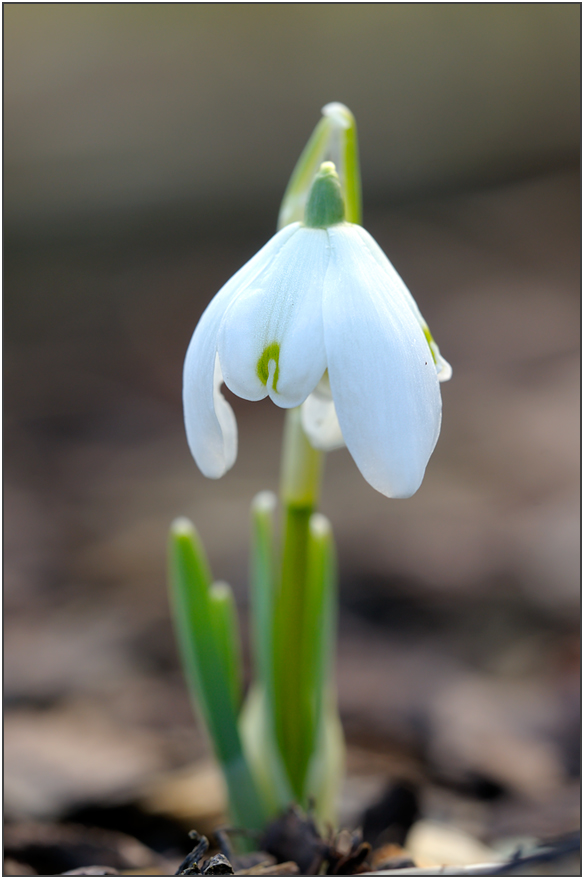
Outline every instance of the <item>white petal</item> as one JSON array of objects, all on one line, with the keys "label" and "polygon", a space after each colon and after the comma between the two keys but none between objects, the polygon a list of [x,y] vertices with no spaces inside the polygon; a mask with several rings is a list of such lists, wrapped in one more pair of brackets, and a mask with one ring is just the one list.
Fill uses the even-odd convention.
[{"label": "white petal", "polygon": [[327,231],[296,226],[296,231],[257,276],[250,280],[231,301],[225,312],[218,335],[218,347],[225,383],[235,394],[249,400],[260,400],[268,394],[277,405],[287,408],[299,405],[315,387],[326,368],[322,320],[322,292],[329,255]]},{"label": "white petal", "polygon": [[223,286],[206,308],[195,330],[186,355],[183,374],[183,400],[185,424],[188,442],[191,452],[203,474],[211,478],[219,478],[234,464],[237,451],[237,430],[233,411],[219,390],[222,380],[221,371],[217,358],[217,333],[227,305],[245,283],[253,279],[262,269],[265,263],[295,231],[296,227],[288,227],[275,236]]},{"label": "white petal", "polygon": [[313,392],[307,398],[302,405],[301,412],[302,426],[314,448],[324,451],[332,451],[345,445],[332,397],[328,375],[325,374]]},{"label": "white petal", "polygon": [[[414,298],[407,287],[384,252],[372,236],[361,226],[356,226],[355,228],[359,237],[379,265],[387,271],[395,287],[401,291],[424,331],[426,337],[430,332],[428,326]],[[440,382],[449,380],[452,375],[452,368],[440,353],[438,346],[435,342],[427,340],[435,360],[437,374]]]},{"label": "white petal", "polygon": [[205,476],[218,479],[234,464],[237,450],[237,429],[233,411],[219,390],[222,378],[216,347],[217,330],[223,313],[223,303],[219,293],[204,313],[191,340],[185,360],[183,375],[183,402],[185,425],[188,444],[195,461]]},{"label": "white petal", "polygon": [[237,455],[237,427],[235,417],[231,407],[222,394],[220,390],[223,383],[223,378],[220,365],[219,355],[216,354],[214,367],[213,388],[213,398],[215,413],[222,433],[223,441],[223,453],[225,465],[225,471],[229,470],[235,462]]},{"label": "white petal", "polygon": [[399,284],[393,283],[387,272],[364,246],[356,226],[346,224],[329,228],[331,256],[325,282],[323,309],[328,369],[332,393],[342,433],[348,448],[365,479],[380,492],[390,497],[409,497],[417,490],[438,437],[441,418],[441,402],[437,374],[421,327]]},{"label": "white petal", "polygon": [[439,382],[442,382],[450,380],[452,376],[452,367],[450,364],[441,354],[437,344],[433,341],[430,346],[435,358],[438,378]]}]

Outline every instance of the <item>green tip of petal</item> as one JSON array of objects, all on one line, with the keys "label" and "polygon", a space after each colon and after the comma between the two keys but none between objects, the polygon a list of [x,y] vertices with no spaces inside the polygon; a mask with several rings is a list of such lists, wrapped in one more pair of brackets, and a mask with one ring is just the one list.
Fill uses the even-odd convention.
[{"label": "green tip of petal", "polygon": [[[278,342],[273,342],[265,348],[258,361],[256,369],[258,377],[264,386],[266,386],[270,377],[270,372],[273,368],[272,382],[271,383],[274,391],[277,391],[277,384],[279,376],[279,358],[280,346]],[[274,366],[270,367],[273,362]]]},{"label": "green tip of petal", "polygon": [[325,229],[331,226],[344,222],[345,218],[345,207],[340,182],[333,162],[323,162],[315,178],[311,188],[305,210],[304,225],[309,228],[318,228]]},{"label": "green tip of petal", "polygon": [[422,327],[424,334],[429,346],[433,360],[436,365],[437,362],[437,358],[434,350],[436,346],[431,333],[427,325],[423,324]]}]

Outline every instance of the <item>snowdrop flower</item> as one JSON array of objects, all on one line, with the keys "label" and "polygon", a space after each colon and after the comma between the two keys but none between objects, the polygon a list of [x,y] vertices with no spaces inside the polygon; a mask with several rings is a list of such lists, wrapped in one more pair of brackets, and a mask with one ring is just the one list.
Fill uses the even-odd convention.
[{"label": "snowdrop flower", "polygon": [[452,370],[440,354],[411,294],[377,243],[361,226],[345,222],[343,198],[334,164],[325,161],[317,174],[306,207],[304,223],[296,222],[284,227],[221,288],[203,314],[188,347],[184,368],[183,400],[187,438],[194,458],[204,475],[217,479],[233,466],[237,452],[237,430],[234,412],[220,391],[223,381],[234,394],[249,401],[269,396],[280,408],[302,407],[302,425],[314,447],[329,450],[345,443],[366,481],[387,497],[409,497],[418,489],[439,434],[441,419],[440,381],[449,378]]}]

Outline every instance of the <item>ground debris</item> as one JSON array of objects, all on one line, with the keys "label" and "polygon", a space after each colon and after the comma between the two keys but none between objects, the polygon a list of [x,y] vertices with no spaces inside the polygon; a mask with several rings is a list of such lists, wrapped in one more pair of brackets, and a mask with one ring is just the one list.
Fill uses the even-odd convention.
[{"label": "ground debris", "polygon": [[277,877],[296,876],[300,873],[298,865],[292,860],[287,862],[270,865],[259,865],[258,867],[243,871],[239,871],[234,875],[264,876],[268,877],[272,876]]},{"label": "ground debris", "polygon": [[93,868],[93,865],[101,865],[100,869],[127,870],[148,868],[162,863],[156,853],[132,837],[121,832],[72,824],[58,824],[35,822],[23,822],[6,825],[4,833],[4,847],[6,856],[29,866],[39,874],[58,875],[73,870]]},{"label": "ground debris", "polygon": [[374,870],[394,870],[415,867],[416,865],[410,854],[400,846],[393,843],[387,843],[379,847],[375,848],[372,852],[370,860],[371,866]]},{"label": "ground debris", "polygon": [[364,871],[363,864],[370,854],[372,846],[367,842],[363,842],[361,830],[350,832],[342,829],[333,839],[330,845],[327,857],[328,863],[327,875],[353,875]]},{"label": "ground debris", "polygon": [[581,876],[580,858],[581,842],[580,832],[545,842],[526,852],[518,849],[511,858],[501,862],[493,863],[472,864],[467,866],[457,866],[415,867],[395,870],[389,869],[377,870],[365,875],[376,876],[481,876],[489,877],[504,876]]},{"label": "ground debris", "polygon": [[4,875],[9,876],[34,876],[39,874],[28,864],[24,864],[12,858],[5,858],[3,865]]},{"label": "ground debris", "polygon": [[420,817],[419,796],[417,787],[410,783],[405,781],[390,784],[380,799],[366,810],[363,819],[363,838],[375,848],[387,843],[402,846],[413,823]]},{"label": "ground debris", "polygon": [[335,835],[331,830],[328,838],[322,838],[311,815],[305,814],[296,806],[292,806],[269,825],[262,839],[262,847],[275,856],[279,863],[290,860],[297,864],[301,875],[307,876],[320,875],[353,875],[363,871],[363,865],[371,850],[369,843],[363,842],[360,831],[352,832],[344,830]]},{"label": "ground debris", "polygon": [[255,875],[255,870],[259,874],[263,873],[267,870],[277,866],[276,858],[266,852],[258,851],[241,855],[236,855],[229,859],[233,866],[236,875]]},{"label": "ground debris", "polygon": [[222,853],[218,853],[207,860],[204,864],[202,870],[203,875],[213,876],[234,875],[234,871],[232,866],[228,859]]},{"label": "ground debris", "polygon": [[199,835],[196,830],[190,830],[189,836],[195,844],[192,850],[181,863],[176,871],[175,875],[180,876],[201,875],[202,871],[199,866],[199,862],[208,850],[209,844],[207,837]]},{"label": "ground debris", "polygon": [[68,871],[60,875],[71,876],[118,876],[121,874],[115,868],[96,865],[92,866],[83,867]]},{"label": "ground debris", "polygon": [[278,862],[294,861],[298,866],[302,876],[318,875],[323,864],[328,854],[329,847],[318,831],[315,823],[310,815],[304,815],[298,807],[292,805],[280,816],[269,824],[262,839],[261,847],[276,857]]}]

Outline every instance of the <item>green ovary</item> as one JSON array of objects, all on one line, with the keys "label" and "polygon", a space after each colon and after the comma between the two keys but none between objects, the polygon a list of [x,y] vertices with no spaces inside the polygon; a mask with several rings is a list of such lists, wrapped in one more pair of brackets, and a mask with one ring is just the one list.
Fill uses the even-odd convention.
[{"label": "green ovary", "polygon": [[267,385],[269,377],[269,365],[272,360],[275,364],[275,370],[273,375],[272,386],[274,391],[277,391],[277,384],[279,377],[279,361],[280,345],[276,342],[271,342],[264,350],[257,363],[256,371],[259,378],[263,385]]}]

